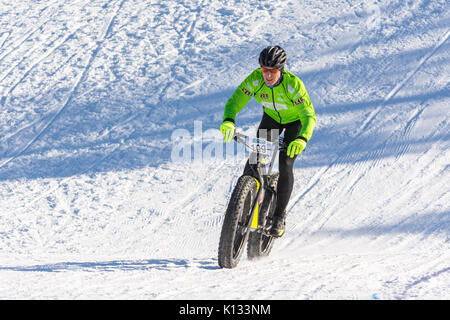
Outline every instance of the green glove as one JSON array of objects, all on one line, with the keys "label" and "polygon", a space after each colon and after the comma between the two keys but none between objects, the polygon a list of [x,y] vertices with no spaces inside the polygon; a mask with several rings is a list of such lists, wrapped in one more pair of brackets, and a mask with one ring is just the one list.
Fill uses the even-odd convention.
[{"label": "green glove", "polygon": [[297,138],[289,144],[287,151],[287,155],[292,158],[296,155],[300,154],[305,148],[307,143],[307,142],[299,138]]},{"label": "green glove", "polygon": [[229,121],[225,121],[221,124],[220,128],[220,132],[224,135],[224,142],[228,142],[232,140],[234,136],[235,126],[233,122]]}]

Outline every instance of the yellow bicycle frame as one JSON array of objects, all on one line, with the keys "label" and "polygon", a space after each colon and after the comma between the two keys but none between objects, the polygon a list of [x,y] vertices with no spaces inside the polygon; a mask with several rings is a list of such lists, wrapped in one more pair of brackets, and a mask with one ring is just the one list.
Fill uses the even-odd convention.
[{"label": "yellow bicycle frame", "polygon": [[[252,229],[250,230],[254,230],[258,228],[258,222],[259,204],[259,198],[256,203],[255,209],[254,212],[253,217],[250,228]],[[255,178],[254,178],[256,182],[257,186],[257,195],[258,197],[258,193],[260,186],[260,185],[259,181]]]}]

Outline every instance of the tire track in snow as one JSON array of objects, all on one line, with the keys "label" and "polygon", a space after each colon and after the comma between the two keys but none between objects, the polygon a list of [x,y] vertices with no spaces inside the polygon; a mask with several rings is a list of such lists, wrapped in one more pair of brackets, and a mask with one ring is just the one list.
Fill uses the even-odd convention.
[{"label": "tire track in snow", "polygon": [[[305,191],[296,196],[291,200],[287,210],[289,213],[298,203],[298,202],[318,184],[322,176],[327,173],[330,169],[334,167],[339,160],[343,159],[351,154],[350,152],[354,147],[354,145],[360,144],[361,136],[370,126],[376,117],[387,103],[393,98],[418,71],[423,66],[427,60],[429,60],[440,47],[446,42],[450,35],[450,29],[448,29],[441,37],[430,51],[429,53],[422,58],[411,72],[385,96],[380,106],[373,111],[371,113],[367,119],[359,128],[354,138],[354,142],[348,145],[340,151],[333,161],[327,166],[320,169],[308,183],[305,187]],[[349,173],[350,174],[356,170],[352,168]],[[362,165],[361,163],[355,165],[358,167]]]},{"label": "tire track in snow", "polygon": [[[424,103],[432,98],[428,98],[420,102],[415,110],[413,115],[407,120],[406,125],[402,128],[398,127],[397,130],[393,130],[381,146],[367,156],[368,159],[376,159],[366,164],[363,162],[358,162],[356,168],[350,173],[358,172],[358,177],[348,189],[345,193],[350,193],[354,190],[361,179],[371,170],[379,165],[387,146],[397,146],[394,150],[395,158],[397,160],[403,156],[410,148],[411,144],[407,142],[411,132],[420,116],[428,106]],[[360,172],[364,166],[364,172]],[[400,130],[401,134],[398,134]]]},{"label": "tire track in snow", "polygon": [[[211,191],[218,182],[214,179],[208,179],[198,187],[188,196],[184,198],[182,202],[169,209],[171,213],[173,212],[176,219],[173,224],[177,229],[179,226],[184,227],[189,224],[195,225],[195,223],[199,223],[200,226],[209,229],[217,227],[221,228],[221,224],[224,218],[224,213],[227,207],[236,179],[235,179],[243,169],[241,165],[237,165],[233,170],[232,178],[229,182],[230,187],[228,192],[225,196],[223,203],[215,203],[206,213],[199,215],[193,207],[198,205],[198,204],[204,197],[208,198]],[[195,247],[202,244],[198,237],[187,237],[178,248],[181,249]],[[226,162],[222,161],[220,165],[213,168],[215,169],[209,172],[208,177],[217,177],[223,174]],[[217,211],[217,207],[221,207],[224,206],[224,210],[219,210],[219,214],[212,214]],[[185,213],[181,215],[176,213],[180,211]],[[217,235],[217,240],[220,233],[220,229]],[[192,229],[193,233],[196,229]]]},{"label": "tire track in snow", "polygon": [[10,32],[8,31],[4,32],[3,32],[1,37],[0,38],[0,50],[1,50],[6,42],[6,41],[8,38],[10,34]]},{"label": "tire track in snow", "polygon": [[81,84],[85,79],[92,64],[101,48],[103,43],[110,33],[113,24],[115,19],[123,5],[126,0],[122,0],[111,17],[103,30],[103,34],[97,42],[96,48],[92,52],[90,57],[82,72],[78,76],[67,98],[63,104],[56,110],[54,115],[50,119],[37,134],[14,155],[5,160],[0,164],[0,168],[4,167],[7,164],[20,156],[34,144],[47,130],[55,121],[67,107],[72,101],[78,92],[77,91]]},{"label": "tire track in snow", "polygon": [[[153,107],[160,105],[164,102],[165,93],[171,88],[171,82],[163,79],[162,83],[165,83],[155,95],[158,99],[149,111],[143,110],[131,115],[126,119],[108,129],[110,133],[115,130],[119,129],[133,121],[142,117],[147,118],[153,111]],[[100,159],[79,174],[81,174],[90,171],[113,155],[118,150],[128,141],[133,138],[138,129],[133,129],[127,136],[123,138],[109,150]],[[185,29],[187,31],[180,46],[179,51],[186,51],[186,42],[187,38],[192,37],[198,22],[201,13],[200,9],[195,14],[195,18],[189,21],[189,25]],[[182,93],[188,89],[193,87],[204,81],[207,78],[203,78],[181,89],[180,93]],[[168,61],[170,67],[177,64],[179,61]],[[205,6],[200,6],[198,7],[202,8]]]},{"label": "tire track in snow", "polygon": [[[30,146],[40,138],[43,134],[54,122],[57,118],[70,103],[77,93],[77,91],[81,84],[85,79],[90,68],[103,43],[110,33],[113,23],[126,0],[122,0],[120,4],[116,9],[114,14],[112,15],[103,29],[102,36],[96,43],[95,48],[82,72],[79,75],[67,98],[60,108],[49,113],[41,119],[44,119],[50,117],[50,119],[34,138],[29,141],[26,145],[13,156],[7,159],[0,164],[0,168],[17,158],[29,149]],[[55,192],[68,178],[60,181],[57,185],[40,196],[35,198],[22,208],[26,210],[32,206],[35,203]],[[34,221],[35,228],[33,228],[34,237],[33,238],[41,244],[43,244],[44,240],[37,230],[37,221]],[[81,174],[89,170],[94,166],[92,166],[82,172]],[[87,93],[85,92],[80,96],[83,96]],[[38,215],[35,219],[39,219]],[[87,49],[89,50],[93,47]],[[50,114],[56,112],[52,115]]]},{"label": "tire track in snow", "polygon": [[39,30],[47,23],[52,19],[57,12],[57,8],[56,8],[60,1],[56,1],[42,10],[46,10],[49,8],[50,12],[45,16],[43,21],[39,24],[27,32],[25,34],[20,40],[15,43],[12,44],[10,49],[5,51],[3,54],[0,54],[0,62],[6,57],[17,50],[24,43],[37,31]]},{"label": "tire track in snow", "polygon": [[[40,118],[29,123],[17,129],[13,132],[9,133],[4,136],[0,138],[0,142],[3,142],[12,138],[17,135],[23,131],[32,127],[44,121],[46,121],[46,119],[51,117],[54,111],[55,110],[50,110],[50,111]],[[87,90],[82,94],[77,97],[79,98],[83,97],[94,90],[93,88]],[[79,54],[74,54],[67,59],[64,64],[66,63],[75,57],[79,56]]]},{"label": "tire track in snow", "polygon": [[[108,150],[105,153],[102,157],[86,168],[78,173],[80,175],[84,174],[92,170],[111,156],[128,140],[132,138],[137,129],[133,129],[127,137],[120,139],[120,141],[116,143]],[[79,76],[77,81],[72,90],[70,95],[57,114],[53,116],[47,124],[47,128],[54,119],[60,114],[64,108],[70,102],[69,99],[74,97],[77,84],[80,85],[83,75],[87,75],[87,69],[91,64],[97,53],[100,49],[101,42],[98,41],[96,50],[93,53],[83,73]],[[114,131],[119,129],[136,119],[143,117],[147,117],[151,114],[152,110],[145,110],[131,115],[126,119],[114,125],[108,129],[109,134]],[[53,188],[44,193],[40,196],[27,203],[28,204],[21,209],[26,210],[34,204],[56,191],[60,186],[72,177],[68,177],[63,179]],[[113,15],[104,29],[104,35],[102,41],[104,41],[106,37],[110,32],[112,27],[113,22],[116,18],[120,9],[122,8],[126,1],[127,0],[122,0],[114,15]],[[0,164],[0,168],[21,155],[28,149],[30,145],[36,141],[38,137],[35,137],[32,142],[31,142],[21,150],[20,155],[19,153]],[[164,92],[168,89],[169,85],[163,87],[158,95],[158,100],[155,105],[161,104],[163,101]],[[81,96],[88,94],[85,91]],[[42,130],[39,135],[42,136]],[[49,118],[49,115],[45,116]]]},{"label": "tire track in snow", "polygon": [[448,29],[441,37],[430,51],[421,59],[413,70],[406,75],[404,79],[393,88],[384,98],[380,106],[373,110],[366,120],[361,126],[358,130],[360,134],[365,131],[372,123],[375,118],[381,111],[386,104],[402,89],[405,85],[418,71],[435,53],[442,45],[446,42],[450,35],[450,29]]},{"label": "tire track in snow", "polygon": [[[137,119],[144,118],[148,118],[151,114],[156,106],[163,104],[165,95],[171,86],[170,75],[168,75],[166,79],[162,79],[163,86],[161,86],[159,92],[155,93],[158,98],[158,100],[151,106],[150,110],[139,111],[131,115],[126,119],[117,123],[107,130],[111,133],[113,130],[117,130]],[[134,136],[138,130],[138,128],[134,128],[126,137],[124,137],[115,145],[109,150],[97,161],[86,169],[81,172],[80,174],[87,172],[93,169],[97,166],[102,163],[110,157],[126,143],[124,142],[131,140]],[[186,46],[185,42],[187,38],[192,35],[196,25],[199,17],[201,13],[200,8],[196,13],[194,17],[190,22],[186,29],[187,30],[187,34],[182,40],[179,51],[186,50]],[[203,81],[204,79],[195,82],[188,87],[191,87],[197,85]],[[175,62],[170,62],[170,66],[176,65],[177,61],[173,61]],[[187,89],[185,88],[180,91],[182,92]],[[203,9],[203,6],[198,7]],[[155,64],[159,61],[154,61]],[[163,59],[163,57],[159,59]]]},{"label": "tire track in snow", "polygon": [[[7,100],[9,96],[20,83],[22,83],[24,80],[30,73],[34,68],[38,66],[41,62],[46,60],[53,52],[66,43],[68,39],[69,39],[74,35],[76,34],[79,29],[79,28],[76,30],[68,34],[54,47],[34,63],[27,69],[19,80],[9,88],[3,96],[2,98],[3,104],[7,103]],[[1,81],[3,79],[0,79],[0,83]]]},{"label": "tire track in snow", "polygon": [[[415,110],[413,115],[408,120],[405,126],[401,135],[401,140],[406,141],[407,141],[413,128],[414,128],[418,120],[424,111],[427,106],[426,107],[425,103],[427,100],[425,100],[420,103],[419,102],[419,106],[420,107]],[[398,160],[404,155],[407,153],[411,146],[411,144],[402,144],[398,142],[394,153],[396,154],[396,155],[395,159]]]},{"label": "tire track in snow", "polygon": [[[398,283],[398,286],[402,287],[402,292],[395,296],[396,299],[405,299],[408,297],[412,297],[415,295],[410,293],[409,292],[428,283],[426,282],[432,281],[436,281],[437,278],[443,278],[442,284],[445,284],[445,279],[449,277],[450,267],[448,261],[448,257],[444,254],[437,258],[432,260],[424,264],[419,263],[415,264],[412,264],[406,274],[411,280],[401,281],[403,283]],[[401,282],[397,278],[395,282]]]},{"label": "tire track in snow", "polygon": [[[22,56],[22,58],[15,61],[17,62],[13,64],[2,74],[4,75],[0,75],[0,83],[2,83],[14,69],[15,69],[24,61],[29,57],[26,56]],[[31,55],[38,49],[34,48],[32,50],[27,53],[30,55]],[[1,103],[4,104],[4,102]]]},{"label": "tire track in snow", "polygon": [[[33,56],[34,52],[40,49],[41,51],[44,47],[47,50],[48,46],[42,46],[40,48],[33,46],[31,50],[26,52],[24,55],[21,50],[18,54],[21,54],[21,59],[15,59],[16,63],[12,64],[9,69],[0,76],[0,83],[4,81],[11,73],[15,69],[17,69],[20,64],[28,59],[28,58]],[[47,15],[48,17],[47,21],[38,26],[33,32],[27,34],[24,40],[14,47],[14,52],[19,51],[16,49],[20,48],[23,43],[29,39],[31,35],[32,35],[38,30],[42,30],[46,23],[52,20],[57,10],[53,5],[50,5],[45,8],[40,10],[41,12],[51,7],[51,13]],[[6,95],[2,94],[0,104],[5,105],[7,96],[12,90],[7,89],[2,92],[9,91]],[[79,9],[81,10],[85,8],[88,3],[86,3]],[[55,47],[51,50],[53,51],[56,49]],[[39,62],[40,62],[44,59],[41,58]],[[4,54],[8,55],[11,53],[6,53]],[[54,2],[58,4],[58,1]],[[75,29],[79,31],[79,28]],[[48,57],[48,54],[44,55]],[[12,85],[15,87],[18,85]],[[55,41],[57,40],[53,40],[52,43]],[[75,31],[73,34],[77,33]],[[44,119],[45,117],[41,118]]]},{"label": "tire track in snow", "polygon": [[[369,118],[360,126],[353,142],[342,149],[335,158],[328,166],[320,168],[312,178],[308,182],[303,192],[293,197],[287,209],[288,213],[297,206],[306,195],[318,185],[325,174],[330,173],[332,168],[338,163],[345,160],[352,162],[352,151],[355,145],[362,145],[362,134],[369,129],[374,120],[384,107],[406,84],[424,65],[448,39],[450,35],[450,28],[442,36],[438,38],[437,42],[429,52],[421,59],[413,70],[407,74],[404,80],[395,86],[384,98],[382,104],[371,113]],[[354,191],[358,184],[367,172],[381,161],[381,155],[384,153],[389,141],[397,130],[395,130],[378,149],[365,158],[375,159],[368,164],[363,161],[356,161],[347,171],[344,175],[339,174],[344,178],[340,180],[339,184],[345,187],[335,189],[334,194],[350,194]],[[304,223],[292,225],[289,233],[301,227],[305,232],[306,228],[311,229],[314,224],[314,230],[320,229],[338,211],[341,203],[336,201],[331,204],[333,205],[322,208],[319,214],[305,220]],[[402,130],[411,131],[416,122],[415,116],[422,114],[423,110],[408,119],[407,126]],[[341,198],[342,196],[333,195],[334,198]],[[365,168],[363,172],[360,171]]]},{"label": "tire track in snow", "polygon": [[[409,173],[406,180],[402,183],[402,187],[388,195],[379,206],[381,208],[392,206],[392,200],[398,201],[408,201],[408,198],[415,194],[417,190],[424,190],[430,186],[430,181],[422,178],[425,171],[430,180],[434,177],[439,177],[445,174],[445,167],[443,172],[438,170],[436,157],[430,157],[430,155],[433,151],[433,147],[422,154],[415,160],[422,165],[421,166],[420,170],[416,170]],[[422,209],[424,213],[430,211],[429,207],[433,207],[437,202],[445,203],[445,200],[439,201],[449,194],[444,192],[439,198],[435,198],[427,205]],[[409,217],[398,222],[399,225],[403,223],[408,223]],[[448,145],[444,147],[448,149]],[[445,155],[443,157],[445,160]]]},{"label": "tire track in snow", "polygon": [[[394,150],[395,158],[397,160],[403,156],[411,147],[411,143],[408,142],[412,129],[414,128],[423,112],[430,106],[425,103],[434,98],[430,97],[420,101],[416,108],[414,110],[413,115],[408,118],[405,125],[401,124],[394,130],[391,133],[385,140],[383,144],[373,152],[370,153],[366,158],[375,160],[366,165],[364,162],[358,162],[354,168],[348,173],[352,174],[357,172],[359,176],[348,189],[347,193],[352,193],[362,178],[371,170],[379,165],[387,147],[392,145],[396,146]],[[389,98],[390,99],[405,85],[406,81],[412,78],[425,63],[439,48],[448,38],[450,32],[449,30],[433,49],[429,54],[423,57],[416,68],[409,75],[406,80],[402,82],[400,87],[398,86],[391,91]],[[361,174],[362,167],[365,167],[363,172]],[[434,135],[438,134],[438,132],[434,131]],[[394,94],[391,93],[395,90]]]},{"label": "tire track in snow", "polygon": [[187,39],[192,38],[193,38],[193,32],[198,21],[201,13],[201,9],[205,7],[205,1],[207,0],[202,0],[200,4],[197,6],[197,10],[196,13],[190,22],[186,29],[186,32],[183,32],[183,36],[181,37],[179,46],[181,50],[185,51],[186,43]]},{"label": "tire track in snow", "polygon": [[450,267],[447,267],[440,270],[433,272],[430,274],[428,274],[409,284],[405,289],[405,291],[403,295],[405,295],[406,291],[419,284],[422,282],[428,281],[431,279],[441,275],[447,272],[450,272]]},{"label": "tire track in snow", "polygon": [[[396,130],[393,130],[389,136],[385,140],[383,144],[373,152],[366,157],[373,160],[368,162],[359,162],[348,171],[348,177],[357,174],[356,179],[350,184],[345,183],[345,187],[340,194],[352,194],[356,189],[360,181],[373,169],[380,165],[384,153],[388,146],[395,146],[394,153],[396,155],[395,160],[398,161],[411,147],[411,143],[408,142],[411,132],[414,128],[418,120],[423,113],[429,106],[426,102],[433,98],[428,98],[418,103],[420,104],[414,109],[413,115],[409,117],[404,126],[398,126]],[[406,195],[411,194],[406,190],[406,186],[413,188],[412,193],[416,190],[420,190],[427,185],[428,181],[421,182],[420,186],[411,183],[417,180],[417,175],[421,173],[411,172],[408,176],[408,180],[404,182],[397,192],[387,195],[384,199],[382,207],[394,200],[398,201]],[[336,203],[326,212],[330,212],[338,210],[340,204]],[[428,163],[426,161],[423,165],[426,167],[435,162],[436,158],[431,158]],[[439,135],[441,131],[440,129],[433,130],[432,136]],[[421,156],[417,160],[428,157],[428,151]],[[435,170],[429,170],[430,173]],[[440,127],[439,123],[436,128]],[[327,219],[321,226],[326,223]]]},{"label": "tire track in snow", "polygon": [[[64,44],[71,36],[75,35],[80,28],[76,28],[76,30],[72,32],[67,37],[67,31],[62,44],[60,43],[54,47],[46,54],[30,67],[25,73],[27,74],[36,66],[52,53],[60,46]],[[48,22],[51,21],[55,14],[57,9],[52,4],[43,9],[40,10],[41,12],[51,7],[51,12],[48,16],[47,21],[42,24],[26,37],[25,41],[21,41],[18,47],[15,48],[15,53],[22,43],[28,40],[28,38],[38,30],[42,30],[43,26]],[[16,64],[12,66],[5,72],[3,76],[0,77],[0,83],[15,69],[19,66],[22,62],[27,60],[27,58],[32,56],[32,54],[38,49],[35,47],[33,47],[32,51],[27,51],[28,57],[24,54],[22,57]],[[87,2],[82,5],[79,10],[83,10],[88,4]],[[5,104],[6,94],[2,99],[2,103]],[[41,46],[41,50],[43,48],[47,49],[49,46]],[[19,83],[13,85],[14,89]],[[8,94],[13,90],[13,89],[9,89]],[[59,0],[54,3],[59,4]],[[21,80],[26,77],[26,75],[21,78]],[[51,43],[52,43],[57,40],[52,40]],[[74,3],[77,4],[81,1]]]}]

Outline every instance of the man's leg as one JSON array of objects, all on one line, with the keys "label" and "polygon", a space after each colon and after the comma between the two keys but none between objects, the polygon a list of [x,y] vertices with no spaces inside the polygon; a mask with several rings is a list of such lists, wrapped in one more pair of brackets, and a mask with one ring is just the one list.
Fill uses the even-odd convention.
[{"label": "man's leg", "polygon": [[[272,235],[277,236],[283,235],[285,222],[286,210],[293,188],[294,181],[293,168],[296,157],[296,155],[292,158],[287,155],[286,151],[281,151],[279,154],[279,178],[277,186],[277,203],[274,214],[273,225],[271,232]],[[285,126],[284,142],[288,145],[299,135],[301,128],[300,120],[286,125]]]}]

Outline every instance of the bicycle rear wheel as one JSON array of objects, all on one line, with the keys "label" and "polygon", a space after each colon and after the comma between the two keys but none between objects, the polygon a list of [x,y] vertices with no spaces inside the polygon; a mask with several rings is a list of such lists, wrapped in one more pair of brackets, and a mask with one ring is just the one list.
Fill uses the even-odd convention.
[{"label": "bicycle rear wheel", "polygon": [[218,262],[220,267],[225,268],[233,268],[237,266],[242,255],[245,244],[248,238],[250,223],[252,205],[257,194],[257,185],[255,179],[251,176],[245,175],[240,177],[234,189],[228,205],[222,228],[219,244],[218,255]]}]

